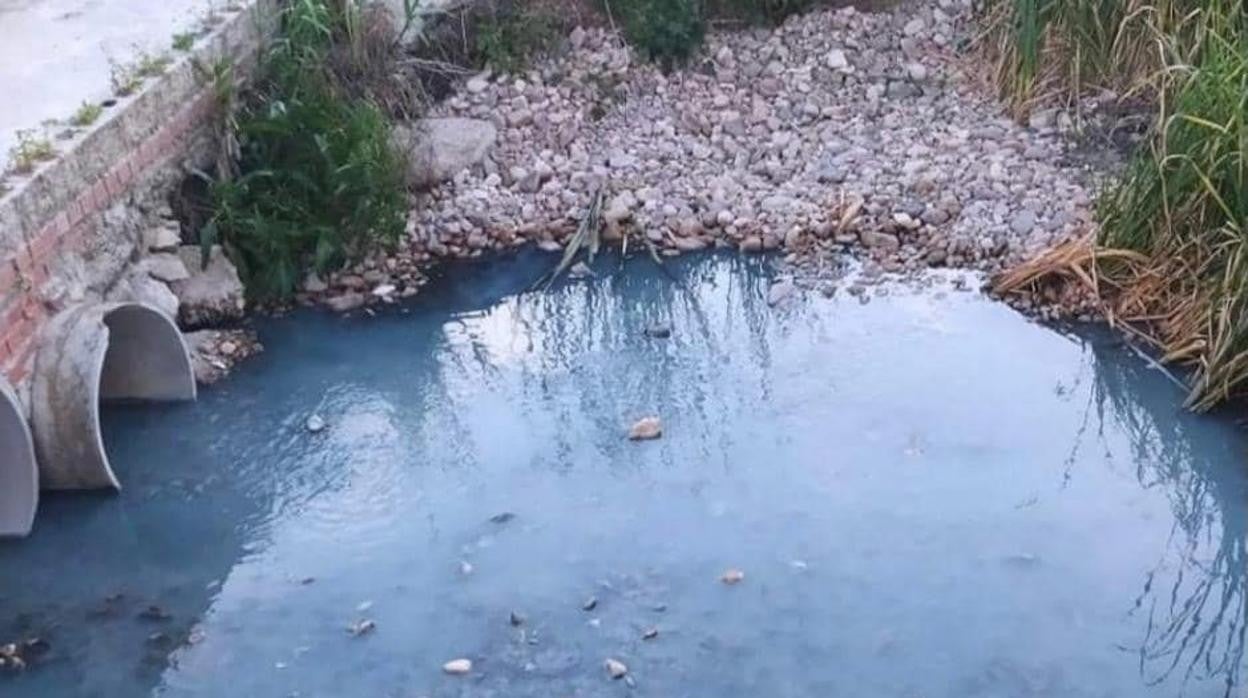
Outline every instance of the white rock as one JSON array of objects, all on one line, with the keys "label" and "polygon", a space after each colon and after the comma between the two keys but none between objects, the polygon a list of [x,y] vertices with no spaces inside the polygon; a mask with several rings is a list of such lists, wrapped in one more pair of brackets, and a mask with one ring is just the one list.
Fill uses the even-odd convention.
[{"label": "white rock", "polygon": [[639,420],[630,428],[628,436],[630,440],[648,440],[657,439],[662,436],[662,423],[659,417],[655,416],[649,416]]},{"label": "white rock", "polygon": [[149,252],[175,252],[181,244],[180,232],[175,222],[162,225],[147,229],[144,233],[143,240],[145,246]]},{"label": "white rock", "polygon": [[177,254],[158,253],[145,258],[140,263],[141,267],[152,277],[160,281],[167,282],[181,281],[191,278],[187,266]]},{"label": "white rock", "polygon": [[313,433],[318,433],[322,431],[326,428],[326,424],[323,418],[316,414],[309,415],[305,422],[305,427],[308,432]]},{"label": "white rock", "polygon": [[626,664],[619,660],[612,658],[605,659],[604,665],[609,677],[614,680],[620,679],[626,676],[629,670]]},{"label": "white rock", "polygon": [[466,658],[460,658],[448,661],[442,665],[442,670],[449,675],[466,675],[472,671],[473,664],[471,660]]},{"label": "white rock", "polygon": [[846,55],[844,51],[840,49],[831,49],[826,56],[825,62],[828,67],[834,70],[843,70],[849,67],[849,63]]},{"label": "white rock", "polygon": [[482,161],[497,141],[497,130],[491,122],[482,120],[449,117],[424,119],[411,126],[395,126],[392,135],[394,146],[408,158],[408,183],[417,188],[431,187]]},{"label": "white rock", "polygon": [[225,324],[242,318],[245,305],[244,288],[236,269],[226,256],[220,245],[214,245],[210,251],[207,268],[201,267],[202,254],[200,246],[183,246],[179,248],[179,255],[189,273],[189,278],[171,283],[170,288],[180,301],[179,314],[179,323],[189,328]]}]

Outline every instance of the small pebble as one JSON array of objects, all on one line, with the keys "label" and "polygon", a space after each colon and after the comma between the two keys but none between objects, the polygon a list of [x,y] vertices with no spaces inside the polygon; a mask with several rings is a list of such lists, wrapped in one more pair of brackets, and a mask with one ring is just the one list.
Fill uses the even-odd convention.
[{"label": "small pebble", "polygon": [[322,431],[326,428],[326,424],[323,418],[318,415],[314,414],[308,417],[304,425],[309,433],[318,433]]},{"label": "small pebble", "polygon": [[613,658],[609,658],[604,662],[604,666],[610,678],[616,680],[623,678],[628,674],[628,667],[623,662]]},{"label": "small pebble", "polygon": [[348,631],[352,636],[359,637],[373,632],[376,628],[376,623],[370,619],[363,619],[354,623],[348,627]]},{"label": "small pebble", "polygon": [[662,435],[662,424],[660,418],[653,416],[643,418],[638,421],[630,428],[628,436],[630,440],[651,440],[660,438]]}]

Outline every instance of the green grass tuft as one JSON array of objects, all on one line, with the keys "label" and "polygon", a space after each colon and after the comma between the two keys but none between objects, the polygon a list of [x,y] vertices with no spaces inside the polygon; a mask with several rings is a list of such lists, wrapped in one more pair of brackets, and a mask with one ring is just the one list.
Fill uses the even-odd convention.
[{"label": "green grass tuft", "polygon": [[103,107],[99,104],[84,101],[71,117],[69,122],[76,127],[86,127],[96,122],[103,112]]},{"label": "green grass tuft", "polygon": [[258,93],[246,100],[236,119],[239,150],[237,178],[221,178],[212,185],[213,214],[200,236],[205,245],[223,242],[245,280],[249,294],[258,299],[282,298],[292,293],[307,270],[327,272],[370,251],[375,245],[397,243],[406,220],[405,162],[391,149],[389,120],[369,99],[348,98],[337,85],[328,60],[334,42],[345,40],[341,20],[323,0],[298,0],[286,12],[281,35],[264,59]]}]

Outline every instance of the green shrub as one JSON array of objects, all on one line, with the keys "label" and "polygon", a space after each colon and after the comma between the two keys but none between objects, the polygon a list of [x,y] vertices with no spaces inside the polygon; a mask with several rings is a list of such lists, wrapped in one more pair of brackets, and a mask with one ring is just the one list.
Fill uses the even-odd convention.
[{"label": "green shrub", "polygon": [[526,68],[534,56],[547,51],[555,42],[559,35],[557,19],[542,10],[530,11],[511,8],[496,11],[483,18],[476,28],[473,60],[480,67],[488,65],[498,72],[517,73]]},{"label": "green shrub", "polygon": [[815,0],[712,0],[713,9],[712,16],[723,16],[739,18],[755,22],[779,23],[789,16],[807,10],[814,4]]},{"label": "green shrub", "polygon": [[700,0],[616,0],[610,4],[627,39],[648,58],[668,68],[685,61],[699,49],[705,36],[706,24],[704,9]]},{"label": "green shrub", "polygon": [[403,231],[406,209],[403,162],[391,147],[388,119],[371,100],[347,98],[335,83],[328,56],[340,25],[324,0],[298,0],[288,9],[280,36],[265,57],[257,92],[245,101],[235,120],[239,147],[237,178],[222,177],[212,185],[213,215],[200,234],[205,246],[221,241],[238,267],[252,296],[260,299],[289,296],[306,270],[328,271],[365,253],[378,244],[394,244]]}]

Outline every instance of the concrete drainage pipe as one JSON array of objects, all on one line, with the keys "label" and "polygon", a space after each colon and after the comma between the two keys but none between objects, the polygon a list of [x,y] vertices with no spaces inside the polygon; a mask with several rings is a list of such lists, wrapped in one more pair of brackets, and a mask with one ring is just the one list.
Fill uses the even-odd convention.
[{"label": "concrete drainage pipe", "polygon": [[30,532],[38,503],[39,480],[32,440],[22,407],[10,385],[0,378],[0,485],[0,537],[25,536]]},{"label": "concrete drainage pipe", "polygon": [[100,400],[126,399],[159,401],[194,400],[197,394],[190,357],[180,331],[170,319],[152,306],[134,303],[82,305],[67,309],[53,318],[42,332],[32,382],[32,423],[42,488],[47,489],[121,488],[107,458],[101,434],[99,416]]}]

